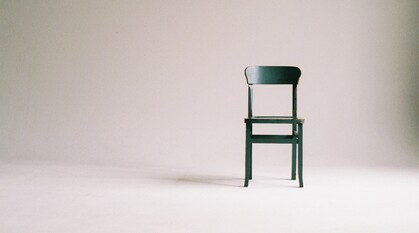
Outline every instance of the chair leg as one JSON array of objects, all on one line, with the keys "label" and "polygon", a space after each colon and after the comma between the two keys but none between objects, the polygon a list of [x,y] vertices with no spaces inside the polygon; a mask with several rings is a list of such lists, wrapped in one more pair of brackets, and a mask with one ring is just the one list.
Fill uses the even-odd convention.
[{"label": "chair leg", "polygon": [[302,124],[298,124],[298,171],[299,183],[300,187],[303,187],[303,126]]},{"label": "chair leg", "polygon": [[292,164],[291,179],[294,180],[296,179],[296,143],[293,143],[292,146]]},{"label": "chair leg", "polygon": [[252,149],[252,143],[250,143],[249,146],[249,155],[250,153],[249,158],[250,163],[249,167],[250,165],[249,172],[249,179],[252,180],[252,157],[253,159],[252,152],[253,147]]},{"label": "chair leg", "polygon": [[245,165],[245,178],[244,187],[248,187],[249,180],[251,171],[251,143],[250,139],[251,133],[251,124],[246,124],[246,140]]}]

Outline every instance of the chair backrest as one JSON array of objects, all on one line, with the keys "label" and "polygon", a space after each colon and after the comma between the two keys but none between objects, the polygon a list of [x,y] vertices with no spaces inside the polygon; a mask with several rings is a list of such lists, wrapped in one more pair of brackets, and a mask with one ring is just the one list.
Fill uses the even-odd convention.
[{"label": "chair backrest", "polygon": [[[297,87],[299,79],[301,75],[301,71],[298,67],[288,66],[248,66],[245,70],[245,75],[247,80],[248,86],[248,115],[249,117],[253,116],[252,110],[253,100],[253,91],[252,84],[273,85],[292,85],[293,88],[292,93],[293,96],[292,101],[292,117],[295,118],[297,117]],[[293,124],[293,131],[295,131],[295,124]]]},{"label": "chair backrest", "polygon": [[247,81],[248,85],[259,84],[286,84],[297,85],[301,72],[298,67],[286,66],[250,66],[245,69],[245,74]]}]

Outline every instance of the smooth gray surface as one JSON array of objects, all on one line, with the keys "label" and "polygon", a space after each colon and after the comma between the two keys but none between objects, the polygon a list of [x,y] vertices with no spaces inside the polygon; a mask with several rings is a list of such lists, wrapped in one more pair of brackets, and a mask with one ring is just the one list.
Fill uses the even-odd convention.
[{"label": "smooth gray surface", "polygon": [[298,188],[296,182],[289,180],[289,166],[280,167],[276,166],[274,170],[267,171],[265,163],[263,172],[254,171],[254,178],[247,189],[243,188],[242,172],[219,170],[190,169],[186,171],[165,169],[164,171],[152,169],[140,169],[131,167],[81,166],[44,165],[2,164],[0,176],[0,231],[9,233],[80,232],[155,232],[182,233],[205,232],[257,232],[276,233],[280,231],[301,233],[312,232],[332,232],[351,233],[356,232],[383,233],[392,232],[415,233],[419,231],[417,221],[419,201],[418,172],[413,170],[397,169],[315,169],[305,166],[305,189]]}]

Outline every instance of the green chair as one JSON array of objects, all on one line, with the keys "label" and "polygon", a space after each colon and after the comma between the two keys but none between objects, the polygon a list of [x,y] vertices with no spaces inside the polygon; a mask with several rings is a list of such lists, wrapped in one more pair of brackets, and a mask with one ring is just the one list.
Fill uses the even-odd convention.
[{"label": "green chair", "polygon": [[[245,180],[244,187],[247,187],[249,182],[252,178],[252,143],[267,143],[292,144],[292,164],[291,179],[296,180],[296,155],[298,150],[298,168],[299,186],[303,187],[303,131],[303,127],[304,119],[297,118],[297,86],[301,72],[298,67],[284,66],[250,66],[245,69],[245,74],[248,86],[248,116],[245,120],[246,128],[246,135]],[[292,85],[292,116],[253,116],[252,110],[253,90],[253,85]],[[253,124],[292,124],[292,133],[289,135],[258,135],[253,134]]]}]

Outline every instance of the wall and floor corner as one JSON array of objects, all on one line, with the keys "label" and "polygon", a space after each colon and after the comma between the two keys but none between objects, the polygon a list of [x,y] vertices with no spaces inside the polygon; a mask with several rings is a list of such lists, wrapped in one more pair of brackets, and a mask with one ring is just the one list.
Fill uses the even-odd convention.
[{"label": "wall and floor corner", "polygon": [[[369,232],[418,232],[414,217],[418,215],[417,184],[419,160],[419,133],[418,24],[418,1],[169,1],[0,1],[0,209],[0,231],[5,232],[111,232],[122,229],[128,232],[203,232],[276,232],[280,230],[327,232],[365,230]],[[287,187],[297,185],[289,181],[290,147],[264,146],[255,148],[254,186],[246,190],[241,189],[244,167],[244,118],[246,114],[246,88],[243,70],[248,65],[298,65],[303,71],[299,88],[299,115],[305,119],[305,160],[306,188],[300,190]],[[262,104],[261,112],[278,106],[273,102]],[[265,96],[254,96],[261,103]],[[297,224],[297,217],[305,223]]]}]

